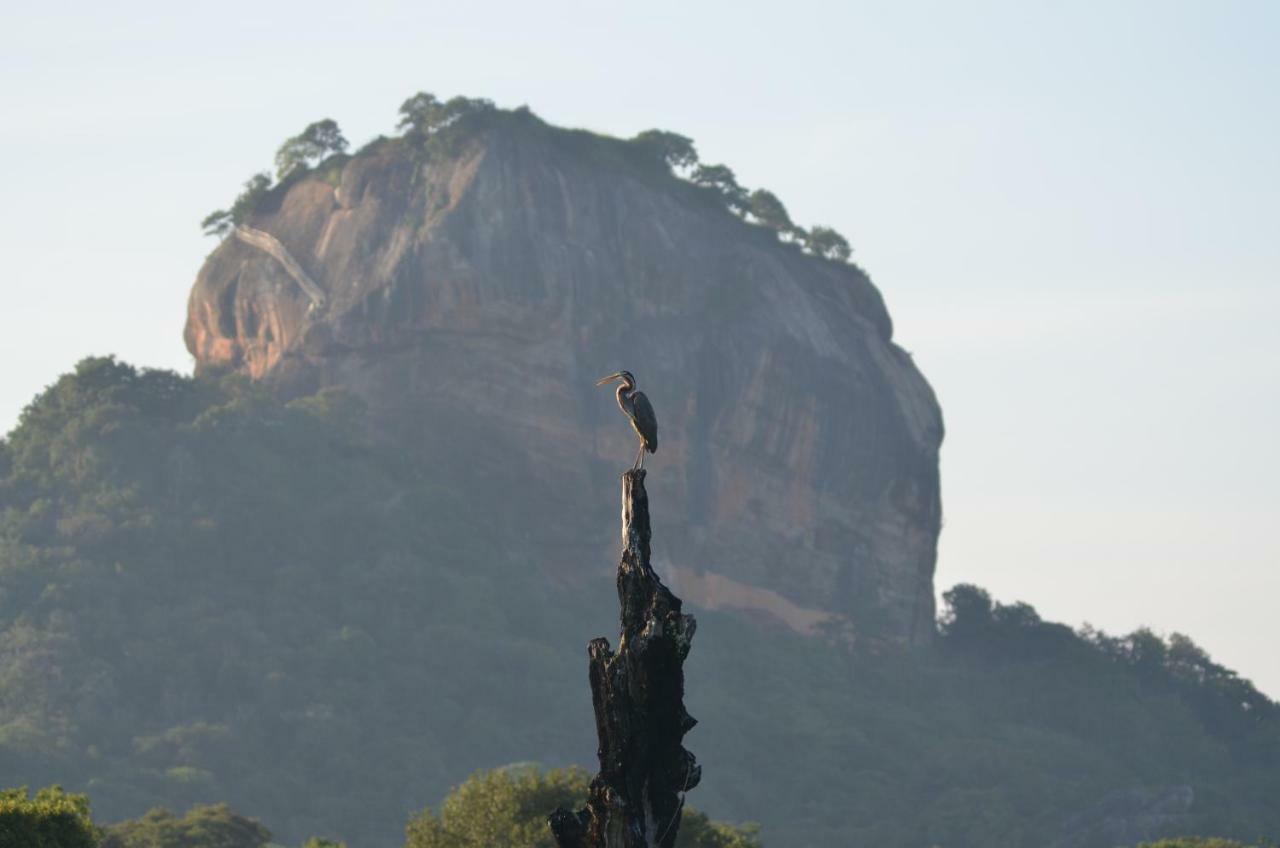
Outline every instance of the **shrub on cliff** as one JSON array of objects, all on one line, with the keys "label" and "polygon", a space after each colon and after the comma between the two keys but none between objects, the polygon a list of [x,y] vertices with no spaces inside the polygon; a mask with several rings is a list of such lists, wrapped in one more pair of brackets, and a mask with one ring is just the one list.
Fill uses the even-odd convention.
[{"label": "shrub on cliff", "polygon": [[840,261],[847,261],[851,255],[852,250],[848,241],[839,233],[830,227],[815,225],[808,232],[804,242],[807,249],[813,254],[829,259]]},{"label": "shrub on cliff", "polygon": [[776,195],[765,189],[755,189],[748,197],[748,211],[760,224],[783,235],[791,235],[798,229],[792,221],[785,207]]},{"label": "shrub on cliff", "polygon": [[458,139],[458,131],[477,117],[487,115],[496,111],[491,100],[458,96],[443,102],[429,92],[419,92],[403,102],[399,109],[400,119],[397,125],[412,150],[419,155],[449,153]]},{"label": "shrub on cliff", "polygon": [[[800,243],[810,254],[839,262],[848,261],[852,251],[848,241],[832,228],[817,225],[808,231],[794,224],[779,197],[764,188],[750,191],[739,184],[732,169],[723,164],[701,165],[692,139],[670,131],[652,129],[639,133],[631,141],[649,158],[672,172],[718,195],[728,209],[738,216],[748,216],[785,238]],[[429,92],[418,92],[401,103],[397,127],[414,159],[456,154],[462,141],[485,124],[485,119],[500,113],[491,100],[456,96],[444,102]],[[301,133],[285,141],[275,155],[276,176],[284,185],[327,156],[344,153],[349,144],[334,120],[326,118],[308,125]],[[223,237],[248,220],[272,186],[270,175],[264,173],[253,176],[229,210],[216,210],[201,221],[205,234]],[[381,145],[381,137],[360,149],[362,153]],[[531,115],[526,106],[507,115]]]},{"label": "shrub on cliff", "polygon": [[277,179],[283,180],[296,170],[306,168],[318,162],[329,155],[344,153],[349,144],[334,120],[327,118],[310,124],[299,134],[286,140],[277,151],[275,158]]},{"label": "shrub on cliff", "polygon": [[264,171],[254,175],[244,184],[244,188],[236,198],[229,210],[216,210],[201,221],[201,226],[206,235],[225,236],[236,226],[247,222],[270,190],[272,183],[270,175]]},{"label": "shrub on cliff", "polygon": [[711,190],[720,196],[728,208],[736,213],[741,214],[748,210],[748,191],[740,186],[732,169],[724,164],[700,165],[693,170],[690,179],[694,184]]},{"label": "shrub on cliff", "polygon": [[698,156],[692,140],[676,133],[653,129],[639,134],[632,140],[672,171],[684,171],[698,166]]}]

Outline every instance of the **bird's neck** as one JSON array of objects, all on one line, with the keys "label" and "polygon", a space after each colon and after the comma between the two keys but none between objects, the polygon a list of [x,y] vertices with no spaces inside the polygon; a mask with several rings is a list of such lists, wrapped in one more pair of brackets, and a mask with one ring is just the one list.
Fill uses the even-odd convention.
[{"label": "bird's neck", "polygon": [[628,408],[630,400],[630,394],[634,389],[634,385],[629,383],[623,383],[616,389],[616,397],[619,407],[625,410]]}]

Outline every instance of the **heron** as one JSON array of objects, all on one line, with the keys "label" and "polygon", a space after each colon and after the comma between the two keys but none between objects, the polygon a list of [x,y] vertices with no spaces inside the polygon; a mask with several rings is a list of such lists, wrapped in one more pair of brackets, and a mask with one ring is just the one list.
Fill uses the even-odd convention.
[{"label": "heron", "polygon": [[630,421],[631,425],[642,441],[632,470],[643,467],[644,451],[655,453],[657,446],[657,422],[653,407],[644,393],[637,390],[634,377],[629,371],[620,371],[599,380],[596,385],[601,386],[617,381],[622,381],[616,392],[617,404]]}]

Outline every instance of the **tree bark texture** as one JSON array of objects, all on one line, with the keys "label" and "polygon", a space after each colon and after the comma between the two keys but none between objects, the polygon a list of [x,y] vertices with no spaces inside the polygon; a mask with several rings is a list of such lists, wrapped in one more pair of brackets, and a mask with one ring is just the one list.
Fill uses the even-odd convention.
[{"label": "tree bark texture", "polygon": [[621,633],[617,653],[605,638],[597,638],[588,645],[589,675],[598,739],[599,772],[592,780],[585,809],[575,812],[559,808],[548,819],[559,848],[670,848],[676,843],[685,792],[697,785],[702,772],[693,755],[682,747],[682,738],[696,723],[683,706],[683,666],[697,625],[692,615],[681,613],[681,602],[662,583],[650,565],[650,525],[644,469],[627,471],[622,478],[622,554],[616,575],[621,614]]}]

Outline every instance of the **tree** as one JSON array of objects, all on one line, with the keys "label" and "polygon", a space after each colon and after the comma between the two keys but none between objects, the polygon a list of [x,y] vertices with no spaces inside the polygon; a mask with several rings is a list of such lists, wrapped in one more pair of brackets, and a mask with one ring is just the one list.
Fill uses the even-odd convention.
[{"label": "tree", "polygon": [[[427,809],[410,821],[407,830],[406,848],[491,848],[496,845],[511,848],[556,848],[546,821],[547,815],[558,806],[577,808],[585,802],[589,776],[580,768],[556,769],[543,772],[533,765],[523,764],[473,774],[446,798],[438,815]],[[686,808],[676,843],[677,848],[760,848],[754,825],[739,827],[711,821],[703,814]]]},{"label": "tree", "polygon": [[166,809],[153,809],[140,818],[109,826],[99,848],[261,848],[271,841],[271,833],[257,821],[236,814],[225,804],[194,806],[180,819]]},{"label": "tree", "polygon": [[446,798],[438,816],[427,808],[408,825],[406,848],[489,848],[496,845],[526,848],[556,848],[546,821],[547,815],[558,806],[578,806],[585,798],[588,778],[584,770],[573,768],[552,770],[544,773],[531,766],[513,766],[474,774]]},{"label": "tree", "polygon": [[231,219],[231,212],[219,209],[211,213],[201,221],[201,227],[205,235],[223,237],[229,233],[234,225]]},{"label": "tree", "polygon": [[740,214],[748,210],[748,192],[739,185],[733,172],[728,166],[722,165],[698,165],[691,174],[691,181],[697,185],[712,189],[721,195],[730,209]]},{"label": "tree", "polygon": [[100,833],[91,821],[89,803],[87,796],[65,793],[60,786],[54,785],[39,790],[31,799],[25,786],[17,789],[0,790],[0,846],[20,848],[93,848],[97,846]]},{"label": "tree", "polygon": [[711,821],[705,814],[687,807],[683,814],[677,840],[677,848],[761,848],[761,843],[758,837],[759,826],[755,824],[748,824],[737,826]]},{"label": "tree", "polygon": [[852,252],[849,242],[842,235],[832,228],[821,226],[814,226],[808,232],[805,242],[806,247],[816,255],[839,261],[847,261]]},{"label": "tree", "polygon": [[1042,625],[1042,620],[1037,611],[1030,605],[1024,602],[1015,602],[1011,604],[996,604],[994,609],[993,618],[995,624],[1007,631],[1030,631]]},{"label": "tree", "polygon": [[275,160],[278,179],[283,179],[297,169],[304,168],[330,154],[341,153],[347,149],[348,143],[342,134],[337,123],[327,118],[308,125],[300,134],[285,141],[276,153]]},{"label": "tree", "polygon": [[206,235],[225,236],[236,226],[246,222],[257,208],[261,201],[269,191],[272,183],[270,175],[266,172],[259,172],[245,182],[244,187],[233,203],[229,210],[215,210],[200,223]]},{"label": "tree", "polygon": [[419,92],[403,102],[399,110],[401,117],[397,126],[413,149],[419,153],[440,151],[446,148],[454,138],[445,132],[470,117],[495,112],[496,108],[490,100],[477,98],[455,97],[443,102],[428,92]]},{"label": "tree", "polygon": [[1125,649],[1127,662],[1140,673],[1154,677],[1164,673],[1168,649],[1163,639],[1148,628],[1143,627],[1136,630],[1123,639],[1122,643]]},{"label": "tree", "polygon": [[663,130],[651,129],[638,134],[633,140],[661,161],[671,170],[685,170],[698,166],[698,156],[693,141],[685,136]]},{"label": "tree", "polygon": [[993,602],[989,593],[985,590],[972,584],[958,584],[943,594],[945,609],[940,621],[940,631],[943,636],[958,642],[971,640],[990,631],[994,619]]},{"label": "tree", "polygon": [[433,95],[427,92],[418,92],[402,103],[399,109],[400,119],[396,127],[408,136],[416,134],[426,135],[438,128],[443,123],[444,113],[444,104]]},{"label": "tree", "polygon": [[776,195],[766,189],[757,189],[750,193],[748,200],[748,211],[760,224],[776,231],[781,234],[794,233],[797,229],[791,220],[785,207]]}]

